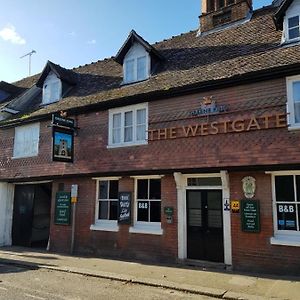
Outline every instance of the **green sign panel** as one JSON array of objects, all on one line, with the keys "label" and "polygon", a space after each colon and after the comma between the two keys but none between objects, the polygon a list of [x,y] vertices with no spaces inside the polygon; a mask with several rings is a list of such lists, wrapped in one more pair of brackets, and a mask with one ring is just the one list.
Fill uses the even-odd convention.
[{"label": "green sign panel", "polygon": [[68,192],[58,192],[56,193],[55,210],[55,224],[64,225],[70,225],[70,221],[71,203],[71,194]]},{"label": "green sign panel", "polygon": [[164,207],[164,213],[169,216],[173,216],[174,212],[174,208],[172,207]]},{"label": "green sign panel", "polygon": [[241,200],[241,219],[242,231],[247,232],[260,232],[260,210],[259,201],[257,200]]}]

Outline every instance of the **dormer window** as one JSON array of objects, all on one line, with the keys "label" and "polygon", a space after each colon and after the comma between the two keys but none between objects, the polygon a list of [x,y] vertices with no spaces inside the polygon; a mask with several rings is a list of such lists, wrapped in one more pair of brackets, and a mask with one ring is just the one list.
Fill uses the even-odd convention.
[{"label": "dormer window", "polygon": [[45,104],[49,104],[58,101],[60,98],[61,100],[62,90],[62,85],[61,80],[57,77],[55,73],[51,72],[50,72],[44,82],[43,87],[43,98],[42,103]]},{"label": "dormer window", "polygon": [[290,18],[288,18],[288,40],[290,40],[299,39],[300,35],[299,27],[300,29],[299,22],[299,15],[298,15]]},{"label": "dormer window", "polygon": [[132,47],[128,52],[125,57],[124,60],[123,68],[124,76],[124,83],[129,83],[141,81],[146,79],[149,78],[150,74],[150,57],[145,48],[140,45],[136,43]]}]

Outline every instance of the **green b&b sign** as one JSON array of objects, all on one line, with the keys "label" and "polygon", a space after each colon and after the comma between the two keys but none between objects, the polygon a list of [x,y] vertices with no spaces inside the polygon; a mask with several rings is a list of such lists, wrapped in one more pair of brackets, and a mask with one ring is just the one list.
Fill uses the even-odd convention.
[{"label": "green b&b sign", "polygon": [[55,219],[54,223],[60,225],[70,225],[70,221],[71,203],[71,194],[68,192],[58,192],[56,193],[55,210]]}]

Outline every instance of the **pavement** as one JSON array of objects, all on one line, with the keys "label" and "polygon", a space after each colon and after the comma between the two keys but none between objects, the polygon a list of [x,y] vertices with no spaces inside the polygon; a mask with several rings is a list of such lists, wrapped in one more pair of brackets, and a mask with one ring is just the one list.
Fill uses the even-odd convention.
[{"label": "pavement", "polygon": [[78,274],[89,276],[109,279],[156,287],[160,287],[223,299],[247,299],[251,300],[270,299],[300,299],[300,277],[276,276],[251,274],[239,273],[228,270],[222,270],[210,268],[195,267],[177,264],[171,265],[154,265],[142,262],[133,262],[101,258],[74,256],[52,253],[42,250],[18,247],[0,247],[0,263],[21,266],[28,268],[38,268]]}]

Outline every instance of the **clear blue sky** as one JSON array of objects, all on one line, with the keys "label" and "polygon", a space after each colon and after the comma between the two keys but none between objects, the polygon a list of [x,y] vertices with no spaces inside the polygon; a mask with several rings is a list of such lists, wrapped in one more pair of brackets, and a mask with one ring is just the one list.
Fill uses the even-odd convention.
[{"label": "clear blue sky", "polygon": [[[53,0],[49,1],[29,0],[11,0],[1,3],[0,30],[0,80],[12,82],[28,76],[28,58],[19,58],[34,49],[37,53],[32,55],[32,74],[36,74],[42,70],[48,59],[67,68],[75,67],[115,55],[125,40],[131,29],[135,29],[146,40],[151,43],[185,32],[196,29],[198,25],[198,17],[200,13],[200,0],[77,0]],[[272,0],[253,0],[255,9],[271,4]]]}]

